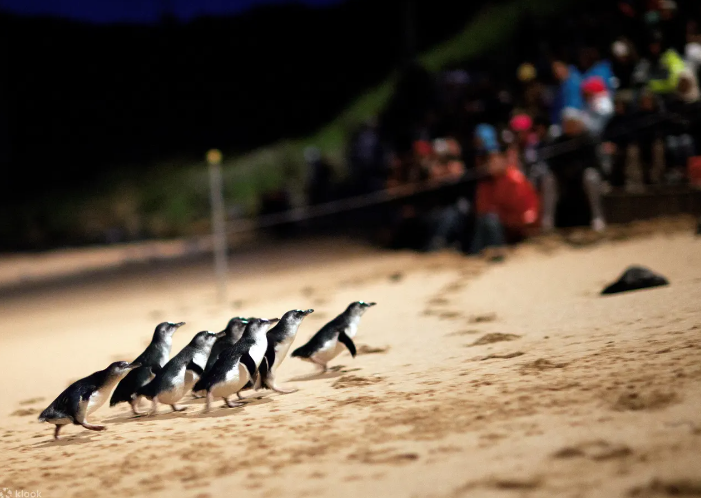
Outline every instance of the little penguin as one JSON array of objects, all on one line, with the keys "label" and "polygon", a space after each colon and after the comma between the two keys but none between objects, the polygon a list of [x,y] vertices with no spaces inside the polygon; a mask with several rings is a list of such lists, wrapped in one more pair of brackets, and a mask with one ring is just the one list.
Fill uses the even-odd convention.
[{"label": "little penguin", "polygon": [[314,309],[301,310],[297,309],[286,312],[275,326],[267,332],[267,347],[264,359],[262,361],[259,368],[259,374],[256,381],[255,389],[271,389],[279,393],[285,394],[294,393],[297,389],[284,389],[277,386],[275,380],[275,375],[278,368],[285,358],[296,336],[299,327],[306,316],[313,313]]},{"label": "little penguin", "polygon": [[217,340],[213,346],[205,368],[205,372],[211,369],[220,354],[225,348],[234,344],[240,340],[248,322],[247,318],[239,317],[233,317],[228,323],[225,329],[217,334]]},{"label": "little penguin", "polygon": [[126,376],[117,386],[110,400],[110,407],[123,402],[129,402],[135,414],[139,413],[134,395],[138,389],[150,382],[161,369],[169,360],[172,344],[172,337],[176,330],[185,324],[185,322],[174,323],[170,322],[162,322],[156,328],[152,340],[147,347],[133,362],[142,365],[130,371]]},{"label": "little penguin", "polygon": [[320,373],[326,372],[328,363],[342,352],[345,346],[354,358],[356,354],[356,349],[352,340],[356,334],[361,317],[368,308],[374,306],[375,302],[356,301],[350,304],[346,310],[324,326],[304,345],[292,352],[291,356],[314,363],[320,367]]},{"label": "little penguin", "polygon": [[212,347],[217,338],[217,334],[209,331],[203,331],[196,334],[189,344],[185,347],[165,365],[151,382],[140,388],[136,392],[137,397],[144,397],[151,400],[153,405],[148,415],[154,415],[157,411],[159,402],[170,405],[173,411],[182,411],[186,407],[179,407],[176,403],[180,401],[201,376]]},{"label": "little penguin", "polygon": [[227,406],[232,408],[240,405],[240,403],[232,403],[228,398],[235,394],[241,399],[240,391],[250,382],[255,382],[259,366],[264,357],[267,347],[266,333],[271,325],[279,321],[277,318],[273,319],[254,318],[249,320],[241,339],[235,344],[222,351],[212,369],[202,376],[193,389],[197,391],[206,391],[207,395],[205,411],[209,412],[214,396],[223,398]]},{"label": "little penguin", "polygon": [[[241,317],[233,317],[228,323],[225,329],[217,334],[217,339],[212,348],[204,370],[205,373],[210,370],[223,350],[239,341],[245,329],[248,319]],[[201,398],[207,394],[203,391],[192,391],[193,398]]]},{"label": "little penguin", "polygon": [[59,439],[59,432],[64,425],[73,424],[82,426],[87,429],[97,431],[106,430],[105,426],[95,425],[88,422],[87,417],[98,409],[108,400],[113,388],[121,380],[130,372],[140,367],[140,364],[120,361],[111,364],[105,369],[94,373],[73,383],[60,394],[38,417],[40,422],[47,422],[55,424],[54,439]]}]

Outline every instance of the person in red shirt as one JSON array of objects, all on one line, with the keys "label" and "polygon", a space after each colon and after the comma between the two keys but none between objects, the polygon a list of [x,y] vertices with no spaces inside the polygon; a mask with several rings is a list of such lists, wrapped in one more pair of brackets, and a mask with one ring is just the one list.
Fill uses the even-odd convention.
[{"label": "person in red shirt", "polygon": [[502,248],[506,243],[525,239],[539,224],[539,197],[534,187],[516,165],[508,161],[506,155],[501,151],[488,152],[487,168],[488,177],[480,182],[477,188],[475,204],[476,214],[475,232],[470,253],[477,254],[490,247]]}]

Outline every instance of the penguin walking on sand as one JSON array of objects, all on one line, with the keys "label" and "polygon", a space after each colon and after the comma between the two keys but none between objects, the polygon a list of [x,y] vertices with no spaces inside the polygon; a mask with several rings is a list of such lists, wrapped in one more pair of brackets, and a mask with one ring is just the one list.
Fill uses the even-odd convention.
[{"label": "penguin walking on sand", "polygon": [[149,383],[169,360],[172,344],[172,337],[176,330],[185,324],[185,322],[174,323],[170,322],[162,322],[156,328],[152,340],[145,350],[132,362],[142,365],[130,371],[118,384],[110,400],[110,407],[123,402],[129,402],[135,415],[139,413],[136,397],[134,395],[138,389]]},{"label": "penguin walking on sand", "polygon": [[213,367],[196,384],[193,389],[197,391],[203,391],[207,392],[205,412],[209,411],[214,397],[222,397],[230,409],[241,405],[241,403],[233,403],[228,399],[235,393],[239,399],[243,399],[239,392],[250,382],[254,384],[258,372],[258,368],[264,357],[267,347],[267,340],[266,333],[271,325],[279,321],[277,318],[271,319],[254,318],[249,320],[241,339],[234,345],[225,349],[220,355]]},{"label": "penguin walking on sand", "polygon": [[358,301],[350,304],[345,311],[332,320],[323,327],[304,345],[292,352],[291,356],[316,364],[320,367],[319,373],[327,372],[327,364],[342,352],[344,348],[348,349],[354,358],[356,354],[356,349],[352,340],[356,334],[361,317],[368,308],[373,306],[377,303],[371,302]]},{"label": "penguin walking on sand", "polygon": [[174,412],[185,410],[177,404],[199,379],[202,374],[212,347],[217,338],[217,334],[209,331],[203,331],[196,334],[189,344],[185,347],[165,365],[152,381],[136,391],[136,398],[144,397],[152,401],[152,408],[148,415],[156,414],[159,402],[170,405]]},{"label": "penguin walking on sand", "polygon": [[265,389],[271,389],[278,393],[287,394],[297,392],[297,388],[285,389],[276,386],[275,373],[285,358],[296,336],[299,327],[306,316],[314,312],[313,308],[306,310],[292,310],[285,313],[277,324],[267,332],[267,347],[265,355],[259,367],[259,374],[256,380],[255,387],[256,390]]},{"label": "penguin walking on sand", "polygon": [[[217,334],[217,339],[212,347],[211,351],[204,370],[205,373],[209,371],[216,362],[220,354],[223,350],[239,341],[243,333],[248,322],[248,319],[241,317],[233,317],[228,323],[225,329]],[[201,398],[207,394],[203,391],[192,391],[193,398]]]},{"label": "penguin walking on sand", "polygon": [[233,345],[241,339],[248,322],[247,318],[239,317],[233,317],[228,323],[225,329],[221,332],[217,334],[217,340],[213,346],[204,371],[206,372],[211,369],[221,352],[228,347]]},{"label": "penguin walking on sand", "polygon": [[80,425],[87,429],[97,431],[106,430],[105,426],[95,425],[88,422],[87,418],[107,401],[115,385],[130,372],[141,366],[137,363],[130,363],[122,361],[112,363],[105,369],[94,373],[73,383],[60,394],[38,417],[40,422],[47,422],[55,424],[54,439],[58,440],[61,428],[65,425],[71,424]]}]

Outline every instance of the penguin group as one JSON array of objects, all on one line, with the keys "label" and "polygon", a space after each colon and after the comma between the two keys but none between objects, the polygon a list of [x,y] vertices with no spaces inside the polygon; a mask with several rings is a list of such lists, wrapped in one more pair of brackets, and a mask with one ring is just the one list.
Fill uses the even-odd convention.
[{"label": "penguin group", "polygon": [[[176,413],[186,408],[178,404],[189,394],[195,398],[206,398],[204,411],[209,411],[215,398],[221,398],[229,408],[242,405],[242,391],[268,389],[283,394],[293,393],[297,390],[278,386],[276,375],[292,344],[303,319],[315,310],[294,309],[286,312],[281,318],[235,317],[230,320],[225,329],[217,333],[206,331],[198,332],[186,346],[170,359],[173,334],[186,323],[163,322],[156,327],[151,341],[144,351],[131,362],[119,361],[71,384],[40,414],[39,421],[55,424],[54,439],[58,439],[63,425],[75,424],[94,431],[105,431],[105,426],[91,424],[87,418],[109,400],[111,406],[129,402],[135,416],[148,416],[157,413],[160,404],[168,405]],[[319,373],[327,372],[327,364],[347,348],[354,358],[357,351],[353,342],[362,315],[374,302],[357,301],[350,304],[342,313],[325,325],[305,344],[292,352],[291,356],[316,364]],[[151,401],[151,407],[145,411],[142,407],[144,401]]]}]

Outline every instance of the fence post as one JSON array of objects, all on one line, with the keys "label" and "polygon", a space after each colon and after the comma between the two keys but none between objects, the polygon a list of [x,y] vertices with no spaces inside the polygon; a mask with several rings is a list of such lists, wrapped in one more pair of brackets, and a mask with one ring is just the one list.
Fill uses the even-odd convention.
[{"label": "fence post", "polygon": [[209,170],[212,226],[212,233],[214,260],[215,271],[217,280],[217,297],[221,305],[227,301],[227,280],[228,276],[227,261],[227,248],[225,214],[221,167],[222,154],[218,149],[213,149],[207,152],[207,159]]}]

